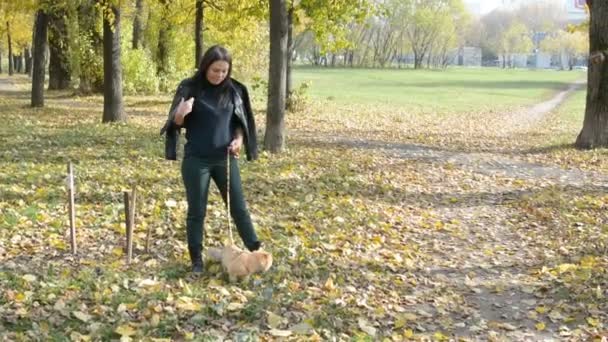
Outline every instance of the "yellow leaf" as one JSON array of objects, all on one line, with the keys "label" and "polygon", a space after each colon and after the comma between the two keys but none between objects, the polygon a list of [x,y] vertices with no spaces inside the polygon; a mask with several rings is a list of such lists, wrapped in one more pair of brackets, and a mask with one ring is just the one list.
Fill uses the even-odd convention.
[{"label": "yellow leaf", "polygon": [[544,314],[546,312],[546,308],[542,306],[536,307],[535,311],[541,314]]},{"label": "yellow leaf", "polygon": [[538,331],[542,331],[545,330],[546,326],[544,322],[540,322],[535,325],[535,326]]},{"label": "yellow leaf", "polygon": [[176,306],[179,309],[185,311],[197,311],[201,309],[201,305],[198,303],[193,303],[191,298],[187,297],[180,297]]},{"label": "yellow leaf", "polygon": [[406,320],[403,316],[401,316],[397,318],[394,324],[394,328],[397,329],[399,329],[405,326],[407,322],[407,318]]},{"label": "yellow leaf", "polygon": [[566,263],[564,264],[560,264],[557,268],[557,269],[559,273],[563,273],[577,268],[577,266],[573,264],[570,264]]},{"label": "yellow leaf", "polygon": [[444,335],[444,334],[440,332],[437,332],[433,335],[434,339],[435,339],[439,341],[444,341],[448,340],[448,337]]},{"label": "yellow leaf", "polygon": [[120,335],[121,336],[132,336],[136,334],[136,332],[130,325],[126,324],[125,324],[117,327],[114,332]]},{"label": "yellow leaf", "polygon": [[586,320],[589,325],[594,327],[598,326],[599,323],[599,319],[592,317],[588,317]]},{"label": "yellow leaf", "polygon": [[331,290],[335,289],[335,286],[332,278],[330,277],[329,277],[324,285],[324,288],[327,290]]},{"label": "yellow leaf", "polygon": [[19,294],[15,295],[14,300],[18,302],[21,302],[25,300],[26,298],[25,294],[23,293],[17,293]]},{"label": "yellow leaf", "polygon": [[404,337],[408,339],[413,338],[414,334],[412,330],[410,329],[406,329],[403,334]]}]

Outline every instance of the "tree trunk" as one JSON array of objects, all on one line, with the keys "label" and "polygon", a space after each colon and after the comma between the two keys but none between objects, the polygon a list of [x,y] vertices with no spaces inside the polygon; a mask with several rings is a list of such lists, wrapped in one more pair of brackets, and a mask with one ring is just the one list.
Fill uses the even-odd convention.
[{"label": "tree trunk", "polygon": [[10,24],[7,20],[6,24],[7,28],[8,49],[8,61],[9,75],[13,75],[14,71],[12,44],[10,26]]},{"label": "tree trunk", "polygon": [[195,70],[199,67],[201,59],[203,55],[203,45],[204,11],[204,5],[203,0],[196,0],[195,30]]},{"label": "tree trunk", "polygon": [[287,47],[286,70],[286,105],[287,109],[292,109],[291,96],[293,91],[292,70],[292,60],[295,44],[293,37],[293,15],[294,9],[292,4],[289,9],[287,16]]},{"label": "tree trunk", "polygon": [[590,11],[589,37],[590,41],[590,60],[588,64],[588,79],[586,105],[583,127],[575,142],[577,147],[587,149],[601,147],[608,147],[608,2],[595,0],[596,1],[587,0]]},{"label": "tree trunk", "polygon": [[17,61],[16,66],[17,64],[16,70],[17,72],[22,74],[25,73],[25,64],[24,59],[23,52],[17,56]]},{"label": "tree trunk", "polygon": [[81,44],[79,60],[80,62],[80,75],[79,92],[82,94],[101,93],[103,90],[103,67],[97,63],[101,60],[99,56],[103,56],[103,38],[101,33],[97,30],[96,25],[99,18],[99,13],[96,9],[95,4],[91,0],[82,2],[78,9],[79,43]]},{"label": "tree trunk", "polygon": [[32,80],[31,103],[31,107],[44,107],[44,91],[45,69],[46,62],[45,60],[47,44],[48,15],[42,10],[38,10],[37,12],[34,30],[33,60],[32,71]]},{"label": "tree trunk", "polygon": [[167,18],[169,2],[163,2],[162,3],[164,7],[162,10],[162,14],[159,31],[157,51],[157,76],[165,75],[168,71],[169,57],[169,35],[170,25]]},{"label": "tree trunk", "polygon": [[58,8],[49,15],[48,34],[50,52],[49,69],[49,90],[56,89],[65,89],[69,88],[71,80],[71,75],[68,35],[68,29],[66,19],[67,14],[65,8]]},{"label": "tree trunk", "polygon": [[143,39],[143,20],[144,0],[136,0],[136,7],[133,22],[132,45],[132,49],[138,49],[143,47],[142,41]]},{"label": "tree trunk", "polygon": [[115,5],[111,5],[111,10],[115,16],[112,24],[104,14],[103,27],[104,53],[104,110],[102,122],[107,122],[126,121],[126,116],[123,109],[122,86],[122,73],[120,59],[121,52],[120,41],[120,10]]},{"label": "tree trunk", "polygon": [[31,50],[29,46],[24,49],[25,61],[25,73],[31,76],[32,66],[32,59]]},{"label": "tree trunk", "polygon": [[268,98],[266,128],[264,143],[265,149],[272,153],[280,153],[285,147],[285,125],[284,121],[285,111],[286,70],[287,44],[287,14],[285,0],[270,0],[270,56],[268,90]]},{"label": "tree trunk", "polygon": [[0,49],[0,74],[3,73],[2,64],[2,49]]}]

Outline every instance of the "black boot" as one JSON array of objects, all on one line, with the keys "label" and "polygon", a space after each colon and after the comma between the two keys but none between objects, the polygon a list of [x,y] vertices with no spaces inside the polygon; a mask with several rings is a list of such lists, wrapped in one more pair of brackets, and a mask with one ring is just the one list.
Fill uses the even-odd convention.
[{"label": "black boot", "polygon": [[192,265],[192,272],[196,275],[201,275],[203,272],[204,266],[203,268],[202,253],[202,248],[199,246],[195,246],[193,247],[189,246],[188,248]]}]

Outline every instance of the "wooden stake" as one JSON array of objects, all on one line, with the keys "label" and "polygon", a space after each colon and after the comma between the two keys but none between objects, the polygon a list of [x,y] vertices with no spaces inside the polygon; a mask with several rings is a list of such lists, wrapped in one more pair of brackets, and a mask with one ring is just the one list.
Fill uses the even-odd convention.
[{"label": "wooden stake", "polygon": [[147,230],[145,248],[145,253],[150,253],[151,234],[151,229],[152,225],[148,225]]},{"label": "wooden stake", "polygon": [[70,239],[71,251],[74,256],[77,252],[76,238],[75,221],[75,214],[74,191],[74,186],[73,167],[70,161],[67,168],[68,174],[68,181],[69,203],[69,211],[70,233]]},{"label": "wooden stake", "polygon": [[128,248],[127,255],[127,262],[130,264],[132,260],[133,240],[133,234],[135,227],[135,223],[136,201],[136,190],[134,186],[131,193],[130,214],[129,219],[130,223],[129,226],[130,228],[127,233]]},{"label": "wooden stake", "polygon": [[135,215],[136,199],[136,191],[134,187],[131,193],[126,191],[123,193],[124,197],[125,213],[126,235],[126,244],[125,248],[127,256],[127,263],[130,264],[132,260],[132,254],[133,236]]},{"label": "wooden stake", "polygon": [[130,263],[129,252],[129,246],[130,240],[129,242],[130,234],[130,195],[128,191],[123,191],[124,199],[125,218],[126,236],[126,242],[124,248],[124,250],[127,255],[127,261],[128,265]]}]

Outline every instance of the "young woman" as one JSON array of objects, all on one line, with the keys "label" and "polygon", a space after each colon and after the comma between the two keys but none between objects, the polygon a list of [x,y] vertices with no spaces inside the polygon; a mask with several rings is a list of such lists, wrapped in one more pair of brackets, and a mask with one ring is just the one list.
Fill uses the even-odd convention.
[{"label": "young woman", "polygon": [[203,272],[202,251],[205,215],[211,178],[218,187],[225,202],[227,189],[227,165],[230,164],[230,210],[239,234],[247,249],[251,251],[257,250],[262,246],[256,235],[244,198],[237,159],[244,145],[248,160],[254,160],[257,156],[257,149],[255,124],[246,87],[230,77],[232,69],[232,60],[228,51],[220,46],[213,46],[205,52],[197,72],[194,76],[181,82],[177,90],[169,113],[169,117],[160,134],[166,133],[166,158],[176,160],[177,154],[178,137],[182,127],[186,129],[186,141],[181,171],[187,197],[188,207],[186,224],[188,248],[194,273],[199,274]]}]

